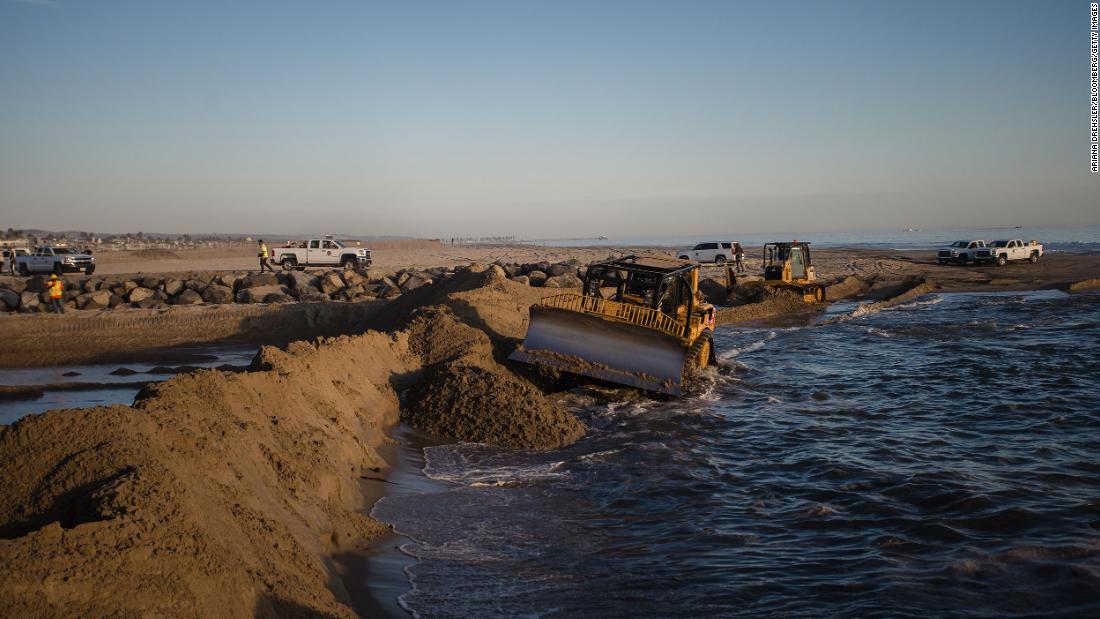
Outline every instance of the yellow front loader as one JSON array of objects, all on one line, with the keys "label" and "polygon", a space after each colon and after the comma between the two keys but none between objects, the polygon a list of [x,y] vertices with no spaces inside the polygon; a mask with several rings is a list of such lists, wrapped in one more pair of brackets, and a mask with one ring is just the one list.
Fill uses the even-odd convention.
[{"label": "yellow front loader", "polygon": [[766,296],[778,293],[798,295],[806,304],[822,304],[826,301],[825,287],[817,282],[815,270],[812,264],[808,242],[793,241],[765,243],[763,253],[763,280],[738,284],[737,278],[727,266],[727,289],[729,293],[729,300],[735,304],[759,302],[765,300]]},{"label": "yellow front loader", "polygon": [[685,381],[697,370],[715,362],[712,337],[715,320],[715,309],[698,294],[699,264],[670,258],[630,256],[589,265],[581,294],[569,293],[547,297],[530,308],[530,319],[525,341],[509,358],[515,360],[676,396],[680,395]]}]

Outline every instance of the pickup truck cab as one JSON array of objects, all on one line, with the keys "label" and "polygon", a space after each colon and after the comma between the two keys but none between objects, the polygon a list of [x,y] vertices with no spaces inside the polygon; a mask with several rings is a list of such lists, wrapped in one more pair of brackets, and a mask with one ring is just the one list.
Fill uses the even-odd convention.
[{"label": "pickup truck cab", "polygon": [[978,257],[983,261],[994,262],[999,266],[1004,266],[1008,261],[1025,260],[1035,264],[1043,254],[1043,246],[1033,239],[1028,243],[1020,239],[994,240],[987,248],[979,252]]},{"label": "pickup truck cab", "polygon": [[48,273],[61,274],[71,272],[83,272],[90,274],[94,272],[95,268],[94,258],[90,255],[83,253],[78,249],[66,246],[42,246],[37,248],[31,256],[16,256],[16,269],[21,276],[28,276],[35,273]]},{"label": "pickup truck cab", "polygon": [[720,241],[718,242],[707,242],[699,243],[689,250],[682,250],[677,253],[677,257],[682,260],[695,260],[699,262],[712,262],[718,264],[734,261],[734,242],[728,241]]},{"label": "pickup truck cab", "polygon": [[[962,265],[972,262],[980,262],[979,255],[980,251],[987,248],[987,243],[983,240],[961,240],[955,242],[948,246],[940,248],[937,253],[937,262],[942,265],[951,262]],[[991,262],[993,260],[987,257],[984,260]]]},{"label": "pickup truck cab", "polygon": [[286,247],[273,248],[271,263],[281,265],[284,270],[303,270],[307,267],[342,267],[346,269],[366,268],[372,264],[370,249],[347,247],[330,235],[320,239],[313,239]]}]

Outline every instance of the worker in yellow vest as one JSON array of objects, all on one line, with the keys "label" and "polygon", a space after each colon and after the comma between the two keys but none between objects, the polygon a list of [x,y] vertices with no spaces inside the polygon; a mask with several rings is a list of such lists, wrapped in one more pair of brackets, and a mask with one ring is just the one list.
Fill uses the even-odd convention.
[{"label": "worker in yellow vest", "polygon": [[258,254],[260,265],[260,272],[263,273],[265,268],[274,273],[274,269],[268,264],[269,252],[267,247],[262,239],[259,239],[258,244]]},{"label": "worker in yellow vest", "polygon": [[55,313],[64,314],[64,308],[62,300],[64,292],[64,284],[56,274],[51,274],[48,290]]}]

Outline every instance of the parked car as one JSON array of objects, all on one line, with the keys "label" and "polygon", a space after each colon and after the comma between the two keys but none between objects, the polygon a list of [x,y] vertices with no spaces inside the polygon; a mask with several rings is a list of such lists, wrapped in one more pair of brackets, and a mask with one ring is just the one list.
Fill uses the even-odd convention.
[{"label": "parked car", "polygon": [[[985,240],[960,240],[938,250],[937,257],[938,263],[942,265],[951,262],[962,265],[972,262],[979,262],[978,251],[988,248]],[[993,261],[988,256],[982,260],[989,261]]]},{"label": "parked car", "polygon": [[28,276],[34,273],[53,273],[58,275],[68,272],[84,272],[91,275],[95,269],[94,257],[69,246],[41,246],[36,249],[33,255],[16,257],[16,269],[21,276]]},{"label": "parked car", "polygon": [[320,239],[311,239],[297,247],[279,247],[273,248],[273,256],[271,260],[273,264],[281,265],[284,270],[303,270],[307,267],[329,267],[340,266],[346,269],[361,268],[369,267],[372,263],[370,250],[363,248],[350,248],[330,236]]},{"label": "parked car", "polygon": [[679,251],[677,254],[678,258],[685,260],[695,260],[699,262],[712,262],[718,264],[734,261],[734,242],[730,241],[718,241],[716,242],[705,242],[695,245],[692,249]]},{"label": "parked car", "polygon": [[1034,264],[1043,254],[1043,245],[1034,240],[1027,243],[1020,239],[1009,239],[1007,240],[995,240],[986,248],[978,252],[978,259],[989,262],[996,262],[997,266],[1002,266],[1013,260],[1027,260]]}]

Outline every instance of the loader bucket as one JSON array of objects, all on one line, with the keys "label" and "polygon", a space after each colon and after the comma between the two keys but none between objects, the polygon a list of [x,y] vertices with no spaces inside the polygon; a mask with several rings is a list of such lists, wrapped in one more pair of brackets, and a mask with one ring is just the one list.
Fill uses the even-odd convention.
[{"label": "loader bucket", "polygon": [[525,342],[508,357],[514,360],[675,396],[681,393],[682,375],[687,349],[683,341],[663,332],[590,314],[550,307],[533,306]]}]

